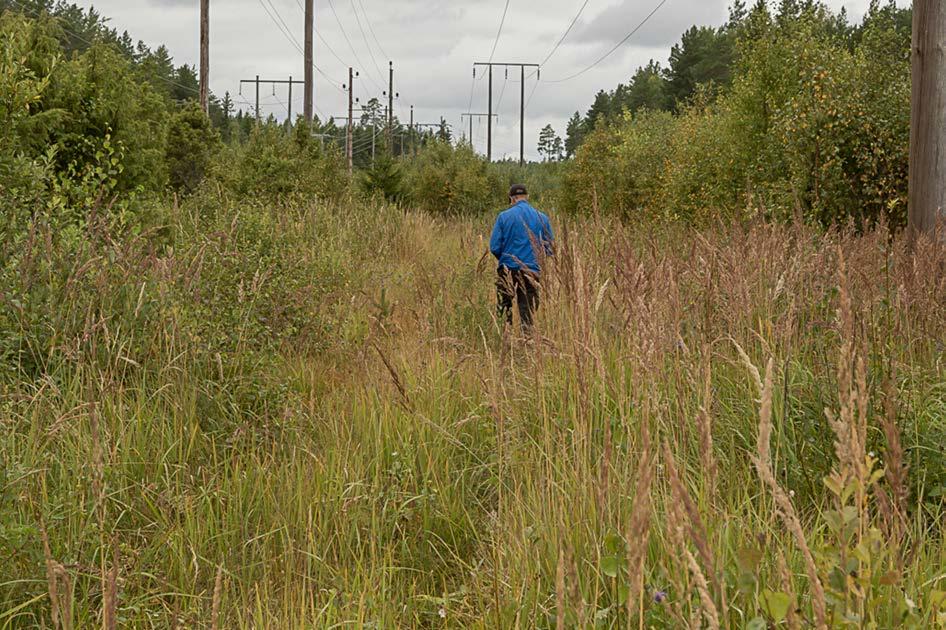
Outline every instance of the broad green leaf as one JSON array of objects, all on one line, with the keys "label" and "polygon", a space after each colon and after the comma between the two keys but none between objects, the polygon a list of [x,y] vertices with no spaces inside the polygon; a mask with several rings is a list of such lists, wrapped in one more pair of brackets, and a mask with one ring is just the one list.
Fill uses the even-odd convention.
[{"label": "broad green leaf", "polygon": [[611,533],[606,536],[604,543],[605,550],[610,554],[617,556],[626,553],[626,545],[623,537],[615,533]]},{"label": "broad green leaf", "polygon": [[823,516],[830,530],[834,533],[840,532],[843,524],[841,514],[835,510],[824,511]]},{"label": "broad green leaf", "polygon": [[616,597],[616,602],[618,606],[623,606],[626,604],[629,594],[629,587],[627,583],[622,582],[617,586]]},{"label": "broad green leaf", "polygon": [[767,624],[764,618],[760,617],[756,617],[750,621],[746,626],[746,630],[767,630]]},{"label": "broad green leaf", "polygon": [[775,592],[765,589],[762,594],[769,614],[773,621],[777,624],[783,621],[786,617],[791,603],[791,599],[787,594],[780,592]]},{"label": "broad green leaf", "polygon": [[611,555],[602,558],[601,561],[600,568],[603,574],[614,579],[618,575],[621,569],[621,561],[618,557]]}]

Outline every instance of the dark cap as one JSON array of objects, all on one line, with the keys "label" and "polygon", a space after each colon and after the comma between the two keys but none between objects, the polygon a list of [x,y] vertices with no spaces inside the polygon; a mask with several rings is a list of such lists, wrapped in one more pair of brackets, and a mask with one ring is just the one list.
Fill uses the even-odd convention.
[{"label": "dark cap", "polygon": [[519,196],[528,195],[527,189],[524,185],[520,184],[515,184],[511,186],[508,197],[514,197]]}]

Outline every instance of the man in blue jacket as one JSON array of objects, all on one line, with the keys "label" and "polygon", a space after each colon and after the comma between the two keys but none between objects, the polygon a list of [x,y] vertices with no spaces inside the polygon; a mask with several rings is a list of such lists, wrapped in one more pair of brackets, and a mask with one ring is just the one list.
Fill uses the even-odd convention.
[{"label": "man in blue jacket", "polygon": [[545,257],[552,254],[553,234],[548,216],[537,210],[528,203],[528,193],[524,185],[516,184],[509,189],[510,207],[497,217],[491,236],[490,249],[498,262],[497,296],[500,315],[508,324],[512,324],[512,308],[514,298],[518,307],[523,333],[528,334],[531,330],[534,314],[539,304],[539,284],[541,272],[541,263]]}]

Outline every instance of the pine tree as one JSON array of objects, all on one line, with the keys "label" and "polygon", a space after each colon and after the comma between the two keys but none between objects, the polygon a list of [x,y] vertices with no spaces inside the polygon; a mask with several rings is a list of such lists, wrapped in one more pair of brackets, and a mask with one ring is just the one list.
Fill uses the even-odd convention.
[{"label": "pine tree", "polygon": [[567,124],[566,132],[565,147],[566,157],[570,158],[574,156],[583,139],[582,128],[582,120],[580,114],[576,111]]},{"label": "pine tree", "polygon": [[727,25],[727,29],[731,30],[739,27],[744,21],[748,15],[748,11],[744,0],[735,0],[729,9],[729,17]]},{"label": "pine tree", "polygon": [[639,68],[625,91],[625,96],[620,104],[622,108],[634,112],[644,108],[656,110],[664,110],[669,108],[671,104],[669,98],[667,80],[663,77],[664,72],[658,62],[651,60],[647,65]]},{"label": "pine tree", "polygon": [[584,133],[588,133],[594,129],[599,119],[605,119],[610,115],[612,110],[611,99],[611,94],[604,90],[600,90],[596,95],[594,102],[587,112],[583,123]]},{"label": "pine tree", "polygon": [[734,52],[733,38],[723,29],[693,26],[683,35],[680,43],[673,46],[670,57],[670,66],[666,73],[668,84],[669,94],[673,101],[674,107],[678,109],[695,93],[697,86],[710,83],[720,86],[728,86],[731,80]]},{"label": "pine tree", "polygon": [[438,139],[444,142],[448,143],[452,141],[452,133],[449,126],[443,118],[441,118],[441,122],[437,134]]},{"label": "pine tree", "polygon": [[547,161],[552,159],[553,153],[554,141],[556,137],[556,134],[551,124],[547,124],[540,132],[537,149],[539,154]]},{"label": "pine tree", "polygon": [[561,161],[564,156],[564,144],[560,136],[556,135],[553,141],[552,148],[552,153],[554,161]]}]

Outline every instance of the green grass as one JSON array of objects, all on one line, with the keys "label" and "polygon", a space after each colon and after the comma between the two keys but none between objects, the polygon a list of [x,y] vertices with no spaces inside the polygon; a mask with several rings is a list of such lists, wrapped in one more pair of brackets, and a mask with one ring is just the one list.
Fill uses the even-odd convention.
[{"label": "green grass", "polygon": [[[942,361],[944,283],[935,277],[911,274],[907,252],[887,249],[885,235],[816,234],[803,227],[753,226],[693,232],[679,227],[648,229],[584,221],[558,226],[563,241],[547,275],[536,343],[501,336],[493,317],[492,261],[478,268],[491,218],[441,220],[384,207],[255,207],[205,195],[172,214],[168,246],[144,256],[148,242],[92,246],[76,259],[53,261],[42,284],[57,330],[24,325],[15,333],[41,351],[3,384],[0,495],[0,627],[52,627],[46,562],[64,567],[75,629],[103,624],[103,572],[116,563],[119,628],[211,627],[218,571],[218,628],[403,627],[674,627],[707,612],[682,548],[695,555],[725,627],[765,627],[779,618],[766,599],[792,590],[802,615],[811,619],[810,587],[801,556],[752,464],[759,426],[759,393],[735,349],[738,343],[761,369],[773,358],[773,461],[778,482],[792,494],[829,597],[832,627],[844,627],[843,614],[868,613],[856,627],[929,627],[938,621],[944,549],[938,525],[946,468],[940,437],[946,428]],[[831,570],[874,530],[889,532],[876,497],[858,517],[860,532],[844,542],[828,526],[837,502],[821,480],[838,464],[824,408],[839,409],[839,250],[849,267],[856,347],[867,362],[869,448],[883,458],[889,447],[882,429],[884,380],[894,377],[910,492],[902,543],[886,535],[849,584],[832,587]],[[624,557],[643,541],[627,537],[641,471],[643,424],[648,425],[656,468],[640,608],[629,618],[624,600],[633,579]],[[705,529],[674,513],[663,444],[673,456]],[[709,455],[701,445],[697,416],[707,406],[715,448]],[[113,262],[81,271],[83,262],[101,254]],[[703,467],[708,455],[719,465],[715,486]],[[782,581],[777,555],[784,554],[791,577]],[[47,529],[51,555],[44,555],[41,527]],[[713,566],[697,551],[702,535]],[[712,401],[703,393],[708,372]]]}]

